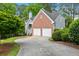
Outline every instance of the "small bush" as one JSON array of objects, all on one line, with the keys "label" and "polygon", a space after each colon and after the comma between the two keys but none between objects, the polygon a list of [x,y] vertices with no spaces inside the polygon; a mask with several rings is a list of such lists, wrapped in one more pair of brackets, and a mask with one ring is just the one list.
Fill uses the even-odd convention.
[{"label": "small bush", "polygon": [[57,31],[61,29],[59,29],[54,29],[54,31]]},{"label": "small bush", "polygon": [[69,34],[71,39],[70,40],[75,43],[78,44],[79,44],[79,19],[77,20],[76,20],[70,24],[69,29]]},{"label": "small bush", "polygon": [[69,33],[62,33],[61,38],[62,36],[62,41],[69,41]]},{"label": "small bush", "polygon": [[61,33],[62,41],[69,41],[69,30],[67,28],[63,29],[63,32]]},{"label": "small bush", "polygon": [[52,35],[53,40],[58,41],[69,41],[69,29],[68,28],[64,28],[66,29],[58,30],[58,29],[54,31],[54,33]]},{"label": "small bush", "polygon": [[61,41],[62,40],[61,37],[62,30],[56,30],[58,31],[54,31],[54,33],[52,35],[52,39],[56,41]]}]

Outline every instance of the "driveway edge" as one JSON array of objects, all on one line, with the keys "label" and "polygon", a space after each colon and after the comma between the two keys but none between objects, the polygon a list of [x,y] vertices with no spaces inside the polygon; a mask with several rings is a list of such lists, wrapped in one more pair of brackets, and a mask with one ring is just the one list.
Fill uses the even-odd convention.
[{"label": "driveway edge", "polygon": [[21,45],[19,51],[16,56],[19,56],[20,53],[22,48],[21,49]]}]

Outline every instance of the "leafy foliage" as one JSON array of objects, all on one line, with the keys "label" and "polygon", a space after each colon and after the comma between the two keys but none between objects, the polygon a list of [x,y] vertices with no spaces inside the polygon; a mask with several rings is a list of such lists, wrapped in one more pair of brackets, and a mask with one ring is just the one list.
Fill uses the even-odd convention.
[{"label": "leafy foliage", "polygon": [[65,19],[66,23],[66,27],[70,27],[69,26],[72,22],[73,21],[72,17],[68,16],[64,17],[67,19]]},{"label": "leafy foliage", "polygon": [[53,40],[57,41],[61,41],[62,39],[61,40],[61,35],[62,31],[60,30],[56,30],[52,35]]},{"label": "leafy foliage", "polygon": [[71,41],[77,44],[79,44],[79,19],[75,21],[70,24],[69,28],[69,32],[71,40]]},{"label": "leafy foliage", "polygon": [[36,15],[39,11],[42,7],[43,8],[48,11],[51,12],[52,11],[51,8],[51,4],[45,3],[34,3],[32,4],[33,3],[26,5],[22,5],[18,6],[18,9],[20,13],[20,17],[24,17],[22,18],[26,20],[26,18],[27,20],[29,16],[28,15],[30,11],[32,12],[33,16],[37,16]]},{"label": "leafy foliage", "polygon": [[56,29],[54,33],[52,35],[53,40],[58,41],[69,41],[69,31],[66,27],[65,29]]},{"label": "leafy foliage", "polygon": [[43,8],[43,6],[39,4],[28,4],[30,5],[26,7],[25,11],[27,14],[27,16],[30,11],[31,11],[34,17],[37,13],[38,13],[41,8]]},{"label": "leafy foliage", "polygon": [[68,29],[67,28],[60,30],[55,30],[55,31],[52,36],[53,40],[59,41],[60,40],[65,41],[69,41],[74,43],[79,44],[79,19],[74,21],[73,21],[70,25]]},{"label": "leafy foliage", "polygon": [[41,3],[41,4],[45,10],[50,11],[48,12],[52,12],[52,4],[50,3],[51,4],[47,3]]},{"label": "leafy foliage", "polygon": [[[20,19],[18,16],[14,16],[0,11],[0,33],[1,37],[7,37],[11,35],[11,36],[16,35],[18,31],[21,31],[23,30],[22,29],[24,25],[23,21],[21,20]],[[20,29],[21,29],[21,30],[20,30]]]},{"label": "leafy foliage", "polygon": [[0,3],[0,11],[7,13],[7,14],[11,14],[15,15],[16,13],[16,4],[12,3],[14,4],[10,3]]},{"label": "leafy foliage", "polygon": [[63,31],[61,35],[62,41],[69,41],[69,30],[70,29],[66,28],[61,31]]}]

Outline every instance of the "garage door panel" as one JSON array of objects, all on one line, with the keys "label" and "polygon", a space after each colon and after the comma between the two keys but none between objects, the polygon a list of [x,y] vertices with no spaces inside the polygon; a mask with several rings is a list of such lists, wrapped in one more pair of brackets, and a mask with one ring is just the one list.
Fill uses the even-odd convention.
[{"label": "garage door panel", "polygon": [[51,37],[51,28],[47,29],[49,28],[46,28],[42,29],[42,36],[46,36]]},{"label": "garage door panel", "polygon": [[40,28],[36,29],[38,28],[34,28],[33,31],[33,35],[36,36],[41,36],[41,29]]}]

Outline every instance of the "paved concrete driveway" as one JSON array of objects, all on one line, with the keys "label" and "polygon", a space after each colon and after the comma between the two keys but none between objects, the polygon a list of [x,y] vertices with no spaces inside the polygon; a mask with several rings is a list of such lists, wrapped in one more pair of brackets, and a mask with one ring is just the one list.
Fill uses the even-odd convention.
[{"label": "paved concrete driveway", "polygon": [[50,38],[46,37],[26,37],[28,38],[17,39],[16,42],[21,45],[21,48],[18,54],[18,56],[79,56],[79,50],[65,45],[56,43],[57,42],[50,42],[48,39]]}]

